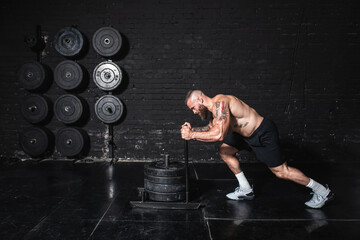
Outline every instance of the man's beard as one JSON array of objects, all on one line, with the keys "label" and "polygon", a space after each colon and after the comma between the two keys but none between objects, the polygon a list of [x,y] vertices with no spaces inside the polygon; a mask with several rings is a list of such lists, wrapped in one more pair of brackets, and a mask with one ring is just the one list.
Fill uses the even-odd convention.
[{"label": "man's beard", "polygon": [[200,105],[199,107],[199,111],[198,115],[200,116],[203,121],[207,119],[208,111],[208,110],[204,105]]}]

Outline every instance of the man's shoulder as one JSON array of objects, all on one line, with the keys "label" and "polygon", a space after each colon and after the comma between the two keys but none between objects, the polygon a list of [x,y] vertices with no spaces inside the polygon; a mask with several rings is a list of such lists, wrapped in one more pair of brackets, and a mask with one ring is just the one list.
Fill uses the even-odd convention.
[{"label": "man's shoulder", "polygon": [[227,102],[230,101],[231,97],[234,97],[230,95],[219,94],[215,96],[214,96],[213,100],[216,102],[221,101]]}]

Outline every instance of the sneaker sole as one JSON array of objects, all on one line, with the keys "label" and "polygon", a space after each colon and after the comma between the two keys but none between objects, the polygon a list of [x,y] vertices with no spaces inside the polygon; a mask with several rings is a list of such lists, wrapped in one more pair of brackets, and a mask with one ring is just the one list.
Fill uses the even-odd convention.
[{"label": "sneaker sole", "polygon": [[237,201],[248,200],[253,200],[255,197],[255,195],[251,196],[243,196],[233,199],[235,198],[231,198],[227,196],[226,196],[228,199]]},{"label": "sneaker sole", "polygon": [[333,201],[334,199],[334,193],[332,192],[330,192],[327,197],[327,198],[323,203],[323,204],[315,206],[312,206],[314,207],[304,204],[310,208],[316,209],[321,208],[327,203]]}]

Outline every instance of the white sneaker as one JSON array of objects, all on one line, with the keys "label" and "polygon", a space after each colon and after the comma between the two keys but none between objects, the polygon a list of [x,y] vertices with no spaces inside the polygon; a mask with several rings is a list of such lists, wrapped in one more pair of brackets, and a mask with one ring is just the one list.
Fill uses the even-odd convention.
[{"label": "white sneaker", "polygon": [[234,192],[227,194],[226,197],[233,200],[253,200],[255,196],[253,192],[253,189],[244,190],[239,187],[237,187]]},{"label": "white sneaker", "polygon": [[325,205],[326,202],[333,200],[334,196],[334,195],[331,191],[328,186],[326,186],[327,188],[326,194],[323,196],[318,194],[314,192],[312,192],[313,196],[309,201],[305,202],[305,205],[312,208],[320,208]]}]

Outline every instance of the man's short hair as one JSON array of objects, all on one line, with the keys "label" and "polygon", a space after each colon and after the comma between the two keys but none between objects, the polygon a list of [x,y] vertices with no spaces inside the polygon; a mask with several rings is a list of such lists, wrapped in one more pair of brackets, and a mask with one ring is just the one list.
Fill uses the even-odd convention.
[{"label": "man's short hair", "polygon": [[188,91],[188,92],[185,99],[185,105],[187,105],[187,102],[189,98],[190,98],[192,94],[195,90],[192,90]]},{"label": "man's short hair", "polygon": [[202,96],[203,94],[204,93],[200,90],[190,90],[187,94],[186,99],[185,97],[185,102],[186,106],[187,104],[188,99],[193,97],[194,95],[198,96]]}]

